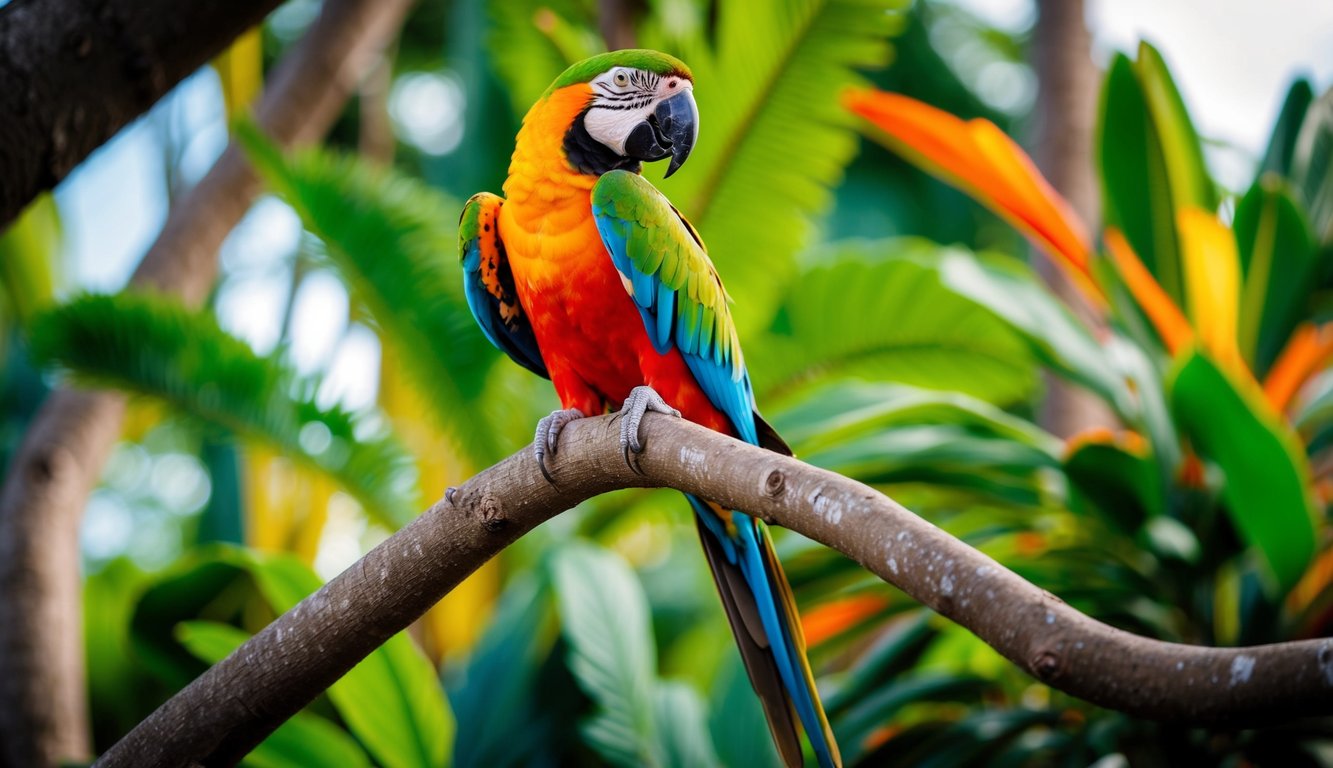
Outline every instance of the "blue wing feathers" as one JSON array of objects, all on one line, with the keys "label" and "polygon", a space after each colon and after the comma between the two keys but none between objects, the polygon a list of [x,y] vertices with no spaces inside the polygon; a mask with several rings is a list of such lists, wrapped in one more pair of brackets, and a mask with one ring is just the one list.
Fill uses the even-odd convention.
[{"label": "blue wing feathers", "polygon": [[529,320],[518,300],[505,250],[496,225],[497,213],[503,202],[496,196],[483,193],[471,198],[464,210],[460,231],[460,255],[463,267],[465,296],[470,310],[487,339],[521,366],[545,378],[549,376]]},{"label": "blue wing feathers", "polygon": [[657,312],[655,331],[653,335],[654,346],[659,353],[664,353],[669,349],[672,327],[676,310],[676,293],[664,283],[660,283],[658,287]]}]

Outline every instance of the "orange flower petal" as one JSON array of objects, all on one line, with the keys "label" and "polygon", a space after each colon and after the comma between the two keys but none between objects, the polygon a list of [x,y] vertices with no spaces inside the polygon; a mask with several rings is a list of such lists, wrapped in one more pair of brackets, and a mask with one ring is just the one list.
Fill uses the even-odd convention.
[{"label": "orange flower petal", "polygon": [[1103,426],[1095,426],[1074,434],[1067,439],[1065,446],[1066,456],[1070,456],[1086,445],[1109,445],[1141,458],[1147,456],[1149,448],[1147,441],[1138,433],[1131,430],[1116,430]]},{"label": "orange flower petal", "polygon": [[1317,328],[1309,323],[1304,323],[1296,329],[1272,366],[1263,384],[1265,396],[1276,411],[1283,412],[1300,389],[1314,374],[1321,370],[1333,354],[1333,325],[1327,325]]},{"label": "orange flower petal", "polygon": [[1108,252],[1130,292],[1153,324],[1167,349],[1173,356],[1193,342],[1194,331],[1180,310],[1160,286],[1152,275],[1142,263],[1122,233],[1117,228],[1108,228],[1103,235]]},{"label": "orange flower petal", "polygon": [[802,615],[802,627],[807,647],[813,647],[840,634],[888,606],[888,599],[877,595],[856,595],[822,604]]},{"label": "orange flower petal", "polygon": [[882,142],[917,165],[965,191],[1050,253],[1096,306],[1104,308],[1106,301],[1092,274],[1090,265],[1091,247],[1086,228],[1070,206],[1048,183],[1028,156],[993,123],[979,119],[965,122],[953,115],[906,96],[868,89],[846,91],[843,97],[844,106],[869,122]]}]

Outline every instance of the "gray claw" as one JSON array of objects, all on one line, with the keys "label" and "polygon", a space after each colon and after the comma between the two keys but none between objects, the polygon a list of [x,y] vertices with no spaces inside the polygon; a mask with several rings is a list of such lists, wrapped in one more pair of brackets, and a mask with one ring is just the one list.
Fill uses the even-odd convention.
[{"label": "gray claw", "polygon": [[554,484],[554,480],[547,467],[545,460],[547,456],[554,456],[557,451],[559,434],[567,424],[577,419],[584,418],[584,414],[579,409],[565,409],[554,411],[541,419],[536,426],[534,441],[534,455],[543,476],[548,482]]},{"label": "gray claw", "polygon": [[620,445],[627,458],[630,452],[637,454],[643,452],[643,445],[639,433],[642,420],[646,412],[651,411],[680,418],[681,413],[667,404],[659,394],[649,386],[636,386],[625,401],[621,411],[622,419],[620,427]]}]

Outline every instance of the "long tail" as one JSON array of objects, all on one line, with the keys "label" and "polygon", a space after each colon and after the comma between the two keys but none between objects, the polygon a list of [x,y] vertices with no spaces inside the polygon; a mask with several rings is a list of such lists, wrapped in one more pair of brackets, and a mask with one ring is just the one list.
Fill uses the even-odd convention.
[{"label": "long tail", "polygon": [[842,760],[818,695],[806,654],[804,639],[791,589],[776,557],[768,533],[759,522],[744,513],[727,511],[693,496],[687,496],[696,513],[700,537],[729,620],[753,686],[760,699],[780,755],[788,768],[798,768],[804,764],[797,722],[805,728],[821,768],[839,768]]}]

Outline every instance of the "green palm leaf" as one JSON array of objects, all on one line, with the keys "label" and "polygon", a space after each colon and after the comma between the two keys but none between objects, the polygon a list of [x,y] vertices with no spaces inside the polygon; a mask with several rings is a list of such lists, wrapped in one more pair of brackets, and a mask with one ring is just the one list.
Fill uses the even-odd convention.
[{"label": "green palm leaf", "polygon": [[8,228],[0,232],[0,303],[8,305],[7,311],[21,322],[25,321],[35,312],[51,302],[57,280],[56,268],[62,235],[60,214],[52,194],[46,193],[37,197]]},{"label": "green palm leaf", "polygon": [[1035,386],[1037,365],[1031,345],[1009,324],[986,307],[958,293],[944,282],[937,249],[892,242],[839,244],[822,265],[802,273],[780,304],[778,325],[768,334],[753,339],[745,348],[759,403],[844,375],[940,390],[951,390],[999,404],[1013,404],[1030,395]]},{"label": "green palm leaf", "polygon": [[864,83],[854,69],[882,67],[891,52],[886,39],[901,27],[902,0],[787,0],[778,3],[756,1],[719,3],[714,48],[685,44],[681,53],[694,72],[702,127],[699,142],[685,170],[657,184],[698,227],[738,307],[735,315],[742,330],[765,321],[784,284],[796,271],[795,256],[809,239],[812,218],[827,209],[833,189],[858,148],[857,133],[849,115],[839,105],[839,95],[846,87]]},{"label": "green palm leaf", "polygon": [[511,0],[487,4],[490,24],[489,47],[495,67],[505,82],[515,115],[522,116],[562,71],[571,64],[604,50],[602,42],[592,29],[594,21],[589,4],[571,0]]},{"label": "green palm leaf", "polygon": [[88,294],[35,317],[31,331],[32,354],[37,361],[60,364],[84,380],[162,399],[179,409],[240,436],[260,441],[334,478],[374,516],[395,530],[416,515],[420,495],[409,459],[396,440],[382,430],[368,429],[368,422],[337,407],[325,409],[315,403],[315,381],[302,380],[275,358],[259,356],[244,342],[224,332],[211,315],[191,311],[164,297],[129,293],[112,296]]},{"label": "green palm leaf", "polygon": [[[314,149],[284,157],[250,125],[241,124],[236,132],[267,181],[300,215],[307,229],[326,243],[329,260],[401,358],[416,387],[424,393],[444,431],[454,437],[463,454],[481,466],[499,459],[523,438],[501,439],[507,432],[497,425],[512,425],[526,409],[501,406],[534,401],[531,392],[515,390],[535,383],[531,376],[514,376],[513,365],[496,366],[501,354],[486,341],[467,307],[456,257],[458,205],[422,183],[352,157]],[[523,419],[524,430],[533,420]]]}]

